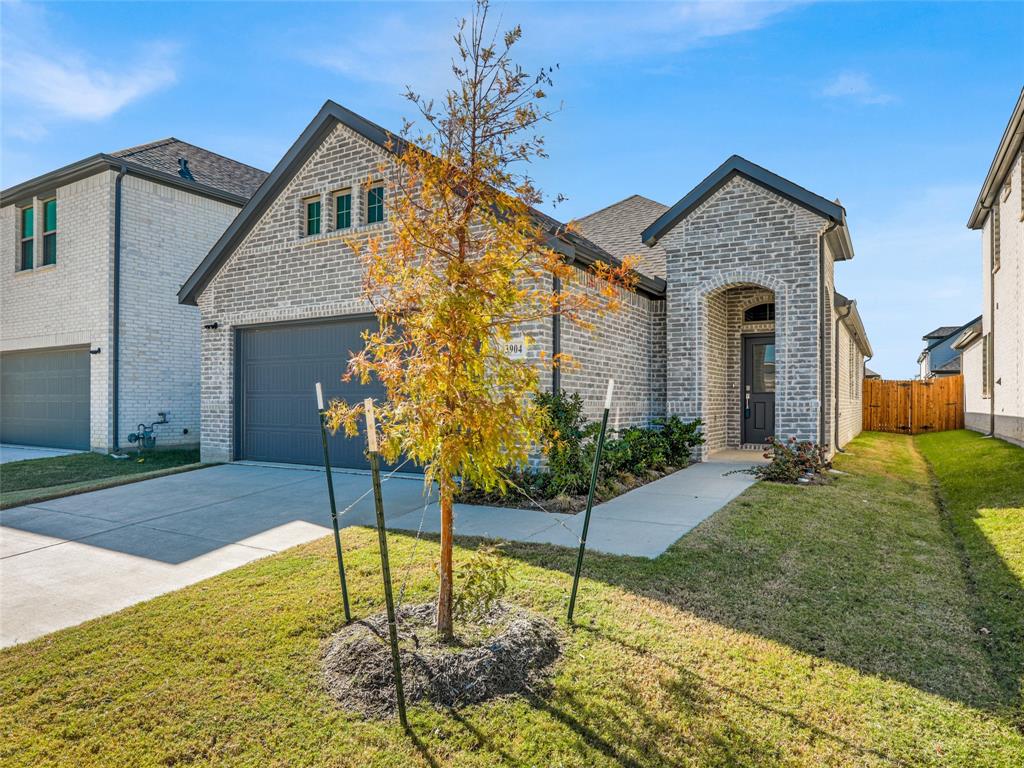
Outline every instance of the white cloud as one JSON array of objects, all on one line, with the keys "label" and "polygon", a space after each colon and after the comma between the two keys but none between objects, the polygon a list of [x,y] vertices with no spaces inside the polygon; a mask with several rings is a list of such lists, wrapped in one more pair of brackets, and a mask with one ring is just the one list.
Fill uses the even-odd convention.
[{"label": "white cloud", "polygon": [[894,102],[896,98],[892,95],[881,90],[874,84],[866,73],[857,71],[843,71],[825,85],[821,92],[822,96],[838,99],[849,99],[862,104],[880,105]]},{"label": "white cloud", "polygon": [[[55,34],[51,16],[46,9],[19,3],[5,8],[2,42],[2,67],[4,83],[4,109],[20,113],[20,120],[53,118],[93,121],[109,117],[127,105],[176,81],[175,62],[178,46],[160,41],[148,41],[134,57],[119,50],[112,53],[118,58],[116,64],[99,63],[87,54],[62,40]],[[17,121],[11,128],[17,132]]]},{"label": "white cloud", "polygon": [[[675,53],[721,38],[761,28],[799,2],[715,2],[708,0],[692,3],[495,4],[491,10],[491,21],[503,29],[517,21],[524,29],[521,57],[524,64],[619,59],[637,59]],[[456,19],[466,14],[466,4],[444,4],[406,8],[402,15],[376,16],[363,22],[357,21],[339,32],[330,47],[308,51],[308,33],[295,36],[300,59],[361,81],[378,83],[401,89],[411,81],[428,93],[438,94],[451,80],[449,65]],[[381,49],[380,40],[387,41],[386,50]]]}]

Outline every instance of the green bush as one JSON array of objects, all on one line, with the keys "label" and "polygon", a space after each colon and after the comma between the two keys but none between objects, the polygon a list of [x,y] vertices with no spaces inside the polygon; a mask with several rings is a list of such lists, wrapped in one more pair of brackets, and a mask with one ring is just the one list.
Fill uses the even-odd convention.
[{"label": "green bush", "polygon": [[654,419],[653,423],[661,427],[661,433],[664,437],[668,446],[668,462],[674,466],[685,466],[689,461],[693,448],[704,443],[704,439],[699,430],[702,423],[699,419],[689,422],[684,422],[677,416]]},{"label": "green bush", "polygon": [[760,479],[783,483],[797,483],[802,477],[821,481],[825,479],[825,473],[831,466],[831,462],[827,459],[824,448],[810,441],[798,442],[794,435],[787,441],[780,441],[771,437],[767,438],[769,445],[764,454],[765,458],[771,459],[769,464],[755,467],[752,473]]},{"label": "green bush", "polygon": [[548,428],[543,435],[543,447],[547,460],[546,470],[539,473],[538,484],[544,491],[546,497],[553,497],[562,493],[577,494],[585,490],[589,481],[589,464],[585,463],[583,443],[590,433],[583,412],[583,401],[578,393],[568,394],[563,391],[555,393],[543,393],[538,396],[538,404],[549,411]]}]

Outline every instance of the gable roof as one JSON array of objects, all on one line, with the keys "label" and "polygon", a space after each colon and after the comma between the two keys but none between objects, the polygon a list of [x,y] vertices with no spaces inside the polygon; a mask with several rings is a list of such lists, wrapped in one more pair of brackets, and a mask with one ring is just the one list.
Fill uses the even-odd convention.
[{"label": "gable roof", "polygon": [[[397,154],[410,145],[403,139],[335,102],[328,100],[267,177],[178,292],[179,303],[195,305],[202,291],[303,165],[338,123],[343,125],[385,150]],[[549,245],[567,257],[586,265],[599,261],[616,264],[617,259],[584,236],[567,230],[566,224],[533,209],[533,214],[550,237]],[[656,298],[664,297],[666,281],[640,274],[637,290]]]},{"label": "gable roof", "polygon": [[179,175],[179,159],[186,159],[195,182],[246,198],[251,197],[268,174],[264,171],[178,139],[172,137],[161,140],[121,150],[111,153],[113,157],[127,159],[139,164],[168,174]]},{"label": "gable roof", "polygon": [[[0,205],[19,204],[29,201],[36,195],[48,194],[57,188],[102,171],[126,169],[130,174],[242,207],[253,194],[267,174],[261,170],[172,137],[109,153],[99,153],[8,188],[0,192]],[[179,173],[179,158],[186,159],[193,178],[184,178]]]},{"label": "gable roof", "polygon": [[857,301],[846,297],[837,291],[834,291],[833,304],[836,309],[847,309],[846,313],[840,319],[853,337],[859,349],[866,358],[873,358],[873,350],[867,336],[862,319],[857,308]]},{"label": "gable roof", "polygon": [[981,337],[982,325],[982,319],[979,315],[979,317],[965,326],[955,341],[951,345],[952,349],[963,350],[969,346],[977,339]]},{"label": "gable roof", "polygon": [[[958,336],[970,327],[976,324],[980,325],[983,316],[979,316],[967,322],[960,326],[944,326],[937,329],[927,336],[922,339],[930,342],[922,352],[922,357],[932,350],[946,342],[951,336]],[[942,331],[946,331],[943,335],[939,336],[932,335]]]},{"label": "gable roof", "polygon": [[967,225],[971,229],[979,229],[983,226],[989,210],[994,202],[1005,177],[1014,163],[1024,141],[1024,86],[1020,94],[985,178]]},{"label": "gable roof", "polygon": [[642,232],[642,239],[645,244],[652,246],[691,212],[734,177],[739,175],[837,224],[844,231],[844,236],[838,244],[838,259],[852,259],[852,248],[846,228],[845,210],[839,203],[830,201],[738,155],[733,155]]},{"label": "gable roof", "polygon": [[960,328],[960,326],[941,326],[922,336],[922,340],[939,339],[945,339]]},{"label": "gable roof", "polygon": [[640,195],[635,194],[579,219],[576,223],[583,234],[619,260],[629,256],[637,256],[637,270],[652,277],[666,278],[666,253],[658,243],[649,248],[642,248],[641,231],[665,212],[668,206]]}]

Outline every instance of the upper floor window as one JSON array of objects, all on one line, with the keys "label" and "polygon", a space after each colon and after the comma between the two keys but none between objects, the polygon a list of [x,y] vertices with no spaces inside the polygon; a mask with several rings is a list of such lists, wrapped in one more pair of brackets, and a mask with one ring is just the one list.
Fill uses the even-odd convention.
[{"label": "upper floor window", "polygon": [[369,188],[367,194],[367,211],[366,218],[367,224],[371,224],[384,221],[384,188],[382,184],[378,184]]},{"label": "upper floor window", "polygon": [[19,270],[29,270],[33,268],[34,262],[34,207],[30,206],[20,210],[20,234],[21,238],[20,243],[20,249]]},{"label": "upper floor window", "polygon": [[764,303],[746,309],[744,313],[744,322],[766,322],[775,320],[775,303]]},{"label": "upper floor window", "polygon": [[321,202],[319,198],[307,200],[305,205],[306,215],[306,235],[318,235],[321,231]]},{"label": "upper floor window", "polygon": [[44,221],[43,232],[43,250],[42,265],[52,265],[57,263],[57,203],[56,198],[43,202]]},{"label": "upper floor window", "polygon": [[346,190],[338,193],[335,198],[335,209],[336,217],[335,228],[339,230],[351,228],[352,224],[352,194],[350,190]]}]

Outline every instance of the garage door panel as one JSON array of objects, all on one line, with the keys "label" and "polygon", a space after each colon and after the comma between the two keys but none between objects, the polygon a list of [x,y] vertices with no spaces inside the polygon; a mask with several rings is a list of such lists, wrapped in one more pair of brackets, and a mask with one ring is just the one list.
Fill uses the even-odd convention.
[{"label": "garage door panel", "polygon": [[87,348],[74,348],[5,352],[0,358],[0,441],[9,443],[80,449],[89,449],[90,356]]},{"label": "garage door panel", "polygon": [[[322,382],[326,399],[341,398],[351,403],[370,397],[381,399],[385,390],[378,384],[361,385],[357,382],[342,382],[351,352],[362,348],[361,332],[377,326],[374,318],[365,316],[305,324],[286,324],[241,330],[239,338],[239,454],[243,459],[308,464],[322,464],[322,449],[315,395],[315,382]],[[365,468],[364,442],[361,438],[349,439],[340,433],[329,438],[332,464],[339,467]]]}]

